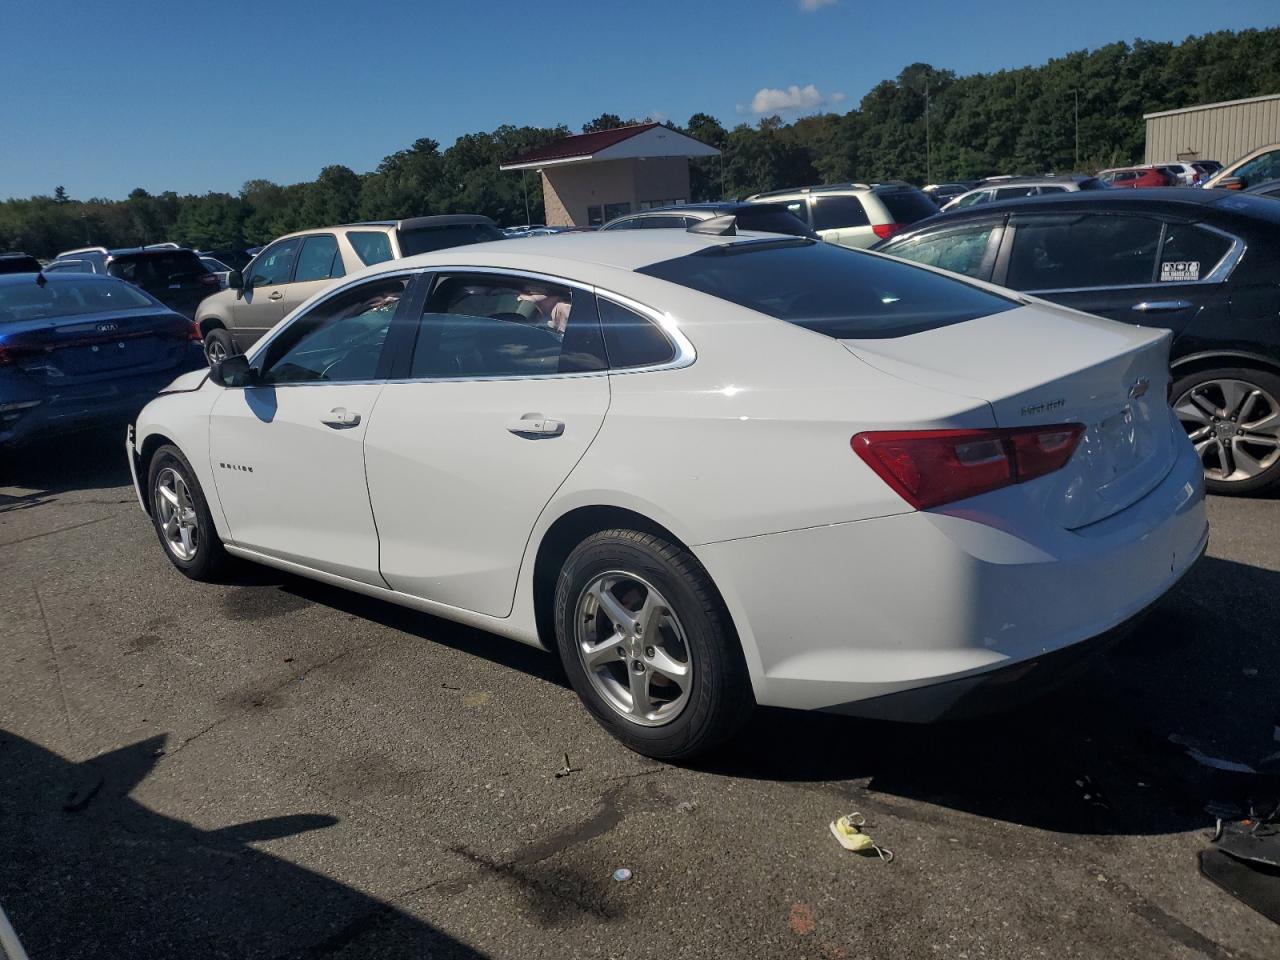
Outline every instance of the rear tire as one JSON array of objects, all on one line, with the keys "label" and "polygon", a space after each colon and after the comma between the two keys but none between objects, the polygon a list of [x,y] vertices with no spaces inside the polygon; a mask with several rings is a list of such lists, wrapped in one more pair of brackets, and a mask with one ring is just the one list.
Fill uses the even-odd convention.
[{"label": "rear tire", "polygon": [[1205,370],[1179,377],[1171,386],[1173,408],[1196,448],[1205,469],[1206,487],[1212,493],[1223,495],[1242,495],[1256,493],[1280,483],[1280,376],[1265,370],[1245,367],[1224,367]]},{"label": "rear tire", "polygon": [[212,521],[211,515],[194,471],[176,446],[166,445],[158,449],[150,461],[147,477],[152,522],[165,554],[177,569],[191,579],[204,582],[217,581],[227,568],[231,559],[225,550]]},{"label": "rear tire", "polygon": [[211,367],[217,363],[237,353],[233,339],[227,330],[219,327],[209,331],[204,340],[204,350],[206,358]]},{"label": "rear tire", "polygon": [[572,551],[559,574],[554,603],[556,636],[561,658],[573,687],[598,722],[627,747],[646,756],[669,761],[686,760],[713,750],[732,736],[749,715],[754,704],[748,672],[729,614],[704,567],[685,549],[659,536],[626,529],[612,529],[591,535]]}]

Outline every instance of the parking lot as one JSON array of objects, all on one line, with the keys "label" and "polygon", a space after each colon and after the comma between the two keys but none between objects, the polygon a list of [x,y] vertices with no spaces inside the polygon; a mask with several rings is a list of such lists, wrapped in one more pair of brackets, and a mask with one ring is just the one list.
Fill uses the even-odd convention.
[{"label": "parking lot", "polygon": [[[627,752],[588,718],[551,656],[478,631],[248,565],[225,587],[191,583],[171,568],[133,497],[119,435],[112,433],[24,451],[0,475],[0,647],[6,683],[0,706],[0,897],[33,958],[120,957],[1113,957],[1262,958],[1280,956],[1280,930],[1198,875],[1196,856],[1213,821],[1204,806],[1276,795],[1278,777],[1219,768],[1237,765],[1273,771],[1280,710],[1280,500],[1212,498],[1210,553],[1130,638],[1060,693],[1011,715],[931,729],[762,710],[730,750],[694,769],[666,766]],[[888,864],[841,850],[826,828],[835,815],[857,810],[897,859]]]}]

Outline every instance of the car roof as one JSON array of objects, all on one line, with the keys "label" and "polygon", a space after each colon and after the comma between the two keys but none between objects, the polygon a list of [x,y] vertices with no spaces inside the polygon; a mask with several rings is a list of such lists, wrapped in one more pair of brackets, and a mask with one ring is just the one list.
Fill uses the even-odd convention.
[{"label": "car roof", "polygon": [[731,236],[692,233],[684,230],[590,232],[528,237],[515,245],[504,239],[443,249],[398,260],[386,261],[367,271],[369,275],[419,266],[447,265],[466,266],[469,260],[478,266],[488,265],[532,269],[536,260],[540,268],[550,271],[556,264],[599,266],[631,271],[719,246],[750,243],[813,242],[800,237],[786,237],[771,233],[743,231]]}]

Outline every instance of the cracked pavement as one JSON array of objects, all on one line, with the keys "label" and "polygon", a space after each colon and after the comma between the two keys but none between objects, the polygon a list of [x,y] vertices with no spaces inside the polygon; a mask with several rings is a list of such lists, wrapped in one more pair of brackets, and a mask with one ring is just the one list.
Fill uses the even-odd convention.
[{"label": "cracked pavement", "polygon": [[[189,583],[170,567],[131,493],[118,435],[26,451],[0,466],[0,900],[34,958],[145,957],[716,957],[1265,958],[1280,955],[1280,930],[1198,875],[1209,803],[1280,794],[1278,779],[1204,768],[1171,735],[1209,755],[1255,765],[1276,749],[1280,672],[1280,500],[1212,500],[1210,555],[1131,637],[1059,694],[1017,712],[963,725],[921,728],[762,710],[730,750],[697,768],[676,768],[627,753],[587,718],[551,656],[478,631],[249,565],[222,587]],[[875,839],[898,855],[891,865],[842,851],[826,830],[833,817],[861,810]],[[566,752],[575,771],[557,779]]]}]

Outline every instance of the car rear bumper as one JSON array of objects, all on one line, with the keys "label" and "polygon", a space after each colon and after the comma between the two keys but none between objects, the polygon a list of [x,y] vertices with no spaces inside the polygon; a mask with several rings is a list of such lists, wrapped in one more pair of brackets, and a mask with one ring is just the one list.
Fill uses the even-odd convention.
[{"label": "car rear bumper", "polygon": [[700,546],[696,551],[721,590],[738,626],[758,703],[792,708],[830,710],[889,719],[927,721],[959,709],[969,713],[1024,679],[1031,688],[1061,673],[1065,661],[1085,652],[1086,640],[1102,646],[1174,586],[1206,549],[1208,532],[1201,467],[1188,442],[1180,441],[1175,465],[1156,488],[1129,507],[1088,527],[1069,532],[1033,510],[1018,511],[1017,489],[984,495],[949,511],[918,512]]}]

